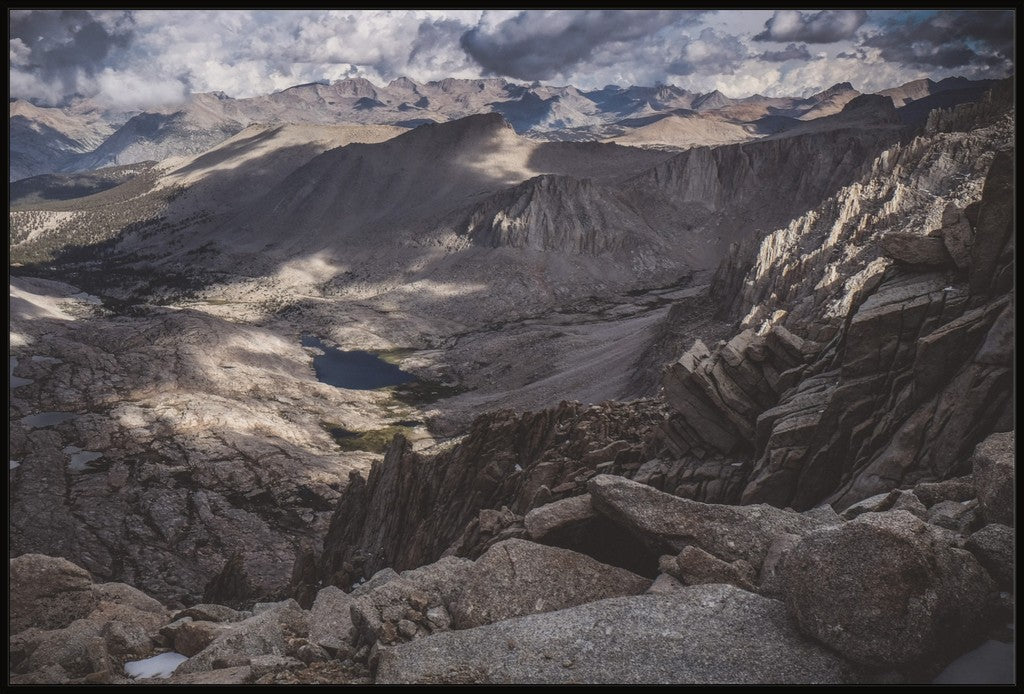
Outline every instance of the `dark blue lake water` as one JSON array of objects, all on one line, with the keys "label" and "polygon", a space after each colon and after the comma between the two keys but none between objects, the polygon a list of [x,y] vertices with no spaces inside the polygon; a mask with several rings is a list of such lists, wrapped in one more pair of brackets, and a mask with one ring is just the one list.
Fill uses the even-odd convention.
[{"label": "dark blue lake water", "polygon": [[417,381],[416,377],[385,361],[373,353],[359,350],[344,351],[331,347],[313,335],[301,335],[301,345],[320,349],[324,354],[314,356],[313,365],[318,380],[323,383],[342,388],[367,390]]}]

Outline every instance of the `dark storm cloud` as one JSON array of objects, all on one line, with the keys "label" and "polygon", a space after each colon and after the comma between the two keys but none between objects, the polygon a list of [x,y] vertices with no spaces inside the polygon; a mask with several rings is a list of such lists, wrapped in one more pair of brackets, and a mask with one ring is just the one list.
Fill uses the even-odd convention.
[{"label": "dark storm cloud", "polygon": [[806,45],[793,43],[790,43],[786,48],[778,51],[767,51],[758,55],[758,59],[771,62],[783,62],[789,60],[812,60],[813,58]]},{"label": "dark storm cloud", "polygon": [[1009,64],[1013,56],[1013,12],[1008,10],[944,10],[920,21],[886,27],[879,33],[864,40],[862,45],[881,49],[881,57],[886,60],[922,67],[954,68],[968,66],[995,66]]},{"label": "dark storm cloud", "polygon": [[739,65],[748,55],[746,47],[737,36],[717,33],[711,28],[703,29],[698,37],[685,42],[678,58],[671,62],[666,69],[669,74],[685,76],[697,73],[712,74],[732,74]]},{"label": "dark storm cloud", "polygon": [[417,59],[443,50],[456,43],[466,27],[463,23],[448,19],[438,19],[433,21],[425,21],[418,26],[416,36],[411,45],[408,61],[412,62]]},{"label": "dark storm cloud", "polygon": [[59,81],[66,92],[74,92],[80,74],[92,75],[105,66],[112,53],[127,46],[131,42],[130,15],[124,12],[118,23],[118,29],[112,33],[89,12],[76,10],[46,11],[23,10],[10,13],[9,40],[20,42],[23,51],[21,69],[29,70],[41,80],[48,82]]},{"label": "dark storm cloud", "polygon": [[765,30],[753,37],[756,41],[795,41],[809,43],[832,43],[853,37],[856,30],[862,26],[868,17],[865,10],[824,10],[814,13],[804,12],[796,10],[776,10],[773,16],[765,24]]},{"label": "dark storm cloud", "polygon": [[696,21],[703,12],[646,10],[628,11],[602,10],[562,11],[524,11],[495,24],[483,22],[462,35],[460,44],[469,56],[492,73],[525,80],[543,80],[564,73],[578,63],[590,57],[599,46],[609,43],[635,41],[671,24],[682,25]]}]

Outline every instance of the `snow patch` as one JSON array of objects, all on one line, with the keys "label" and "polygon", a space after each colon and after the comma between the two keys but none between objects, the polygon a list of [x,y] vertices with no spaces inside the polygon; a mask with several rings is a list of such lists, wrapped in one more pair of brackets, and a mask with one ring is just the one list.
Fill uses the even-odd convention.
[{"label": "snow patch", "polygon": [[126,662],[125,667],[126,674],[136,679],[161,678],[168,678],[181,663],[189,658],[176,652],[167,652],[143,660]]}]

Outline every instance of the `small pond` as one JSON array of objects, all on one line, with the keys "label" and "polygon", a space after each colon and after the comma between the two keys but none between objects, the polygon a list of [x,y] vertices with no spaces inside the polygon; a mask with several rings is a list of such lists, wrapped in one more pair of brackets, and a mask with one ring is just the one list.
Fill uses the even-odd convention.
[{"label": "small pond", "polygon": [[44,412],[27,416],[21,419],[22,423],[29,428],[36,428],[52,426],[74,418],[76,414],[68,412]]},{"label": "small pond", "polygon": [[301,344],[306,347],[311,347],[323,352],[314,356],[313,364],[317,379],[321,382],[336,387],[361,390],[369,390],[417,381],[415,376],[384,360],[373,353],[359,350],[343,351],[329,346],[315,336],[302,335]]},{"label": "small pond", "polygon": [[14,376],[14,371],[18,364],[18,358],[11,356],[9,358],[9,386],[11,389],[32,383],[32,380]]}]

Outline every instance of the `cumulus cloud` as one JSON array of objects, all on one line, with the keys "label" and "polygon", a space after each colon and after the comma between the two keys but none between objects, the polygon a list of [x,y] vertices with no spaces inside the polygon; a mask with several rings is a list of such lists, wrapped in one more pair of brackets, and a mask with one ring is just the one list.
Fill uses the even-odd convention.
[{"label": "cumulus cloud", "polygon": [[867,12],[863,10],[824,10],[814,13],[810,13],[797,10],[777,10],[770,19],[766,21],[764,31],[754,36],[755,41],[773,41],[777,42],[794,41],[809,43],[832,43],[851,38],[867,19]]},{"label": "cumulus cloud", "polygon": [[1011,10],[944,10],[921,20],[884,28],[863,41],[862,46],[878,48],[882,59],[922,67],[954,68],[968,66],[1005,67],[1012,65],[1014,16]]},{"label": "cumulus cloud", "polygon": [[758,55],[758,59],[773,62],[784,62],[790,60],[802,60],[809,61],[815,59],[810,53],[806,45],[802,44],[790,43],[784,49],[775,51],[766,51]]},{"label": "cumulus cloud", "polygon": [[703,12],[651,10],[547,10],[543,11],[521,11],[512,15],[485,13],[479,24],[461,35],[461,45],[474,60],[491,73],[526,80],[543,80],[564,74],[589,57],[602,45],[611,43],[624,44],[635,41],[669,25],[682,26],[697,21]]}]

